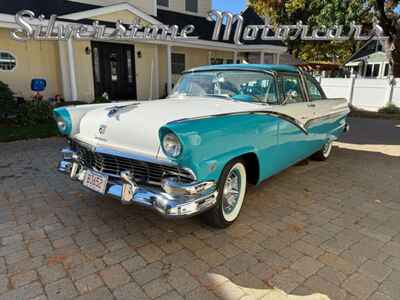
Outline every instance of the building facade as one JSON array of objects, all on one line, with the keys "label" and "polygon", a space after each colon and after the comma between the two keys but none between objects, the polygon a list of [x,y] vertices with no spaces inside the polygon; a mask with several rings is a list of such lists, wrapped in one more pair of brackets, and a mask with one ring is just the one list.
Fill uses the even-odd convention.
[{"label": "building facade", "polygon": [[[265,42],[258,40],[251,43],[238,46],[231,41],[213,41],[211,37],[215,23],[206,19],[208,12],[212,9],[211,0],[126,0],[120,4],[110,0],[16,0],[0,6],[0,81],[7,83],[17,96],[27,99],[32,98],[31,80],[35,78],[45,79],[47,83],[46,89],[42,94],[46,98],[58,95],[69,101],[77,100],[89,102],[106,94],[111,100],[121,100],[136,99],[140,100],[155,99],[166,96],[172,89],[183,70],[203,65],[240,62],[279,63],[290,63],[290,56],[286,55],[287,48],[280,42]],[[117,19],[128,25],[139,19],[148,24],[179,25],[180,29],[187,24],[193,24],[196,28],[192,35],[201,37],[197,40],[109,42],[95,40],[79,41],[75,40],[61,41],[16,41],[10,38],[10,33],[18,27],[15,21],[15,13],[25,9],[32,10],[37,16],[43,14],[47,21],[53,13],[65,24],[90,24],[96,20],[112,29]],[[241,13],[246,25],[263,24],[263,20],[250,7]]]},{"label": "building facade", "polygon": [[377,40],[369,40],[355,53],[352,56],[345,64],[345,66],[349,71],[350,75],[353,77],[359,77],[368,78],[383,79],[388,78],[391,74],[391,70],[390,61],[385,51],[385,43],[381,41]]}]

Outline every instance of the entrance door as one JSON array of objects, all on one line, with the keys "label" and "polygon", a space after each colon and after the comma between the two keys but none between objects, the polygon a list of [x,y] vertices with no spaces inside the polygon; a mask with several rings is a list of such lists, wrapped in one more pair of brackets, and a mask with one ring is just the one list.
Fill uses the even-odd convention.
[{"label": "entrance door", "polygon": [[137,96],[136,92],[135,59],[135,50],[133,45],[118,44],[108,43],[92,42],[92,52],[95,88],[95,96],[100,97],[105,93],[107,93],[110,100],[135,100]]}]

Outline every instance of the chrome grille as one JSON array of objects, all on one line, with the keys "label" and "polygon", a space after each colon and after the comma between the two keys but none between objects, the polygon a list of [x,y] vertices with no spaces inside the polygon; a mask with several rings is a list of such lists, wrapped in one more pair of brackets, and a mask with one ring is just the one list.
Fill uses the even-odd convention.
[{"label": "chrome grille", "polygon": [[189,183],[193,181],[192,175],[187,171],[181,168],[172,166],[168,166],[155,163],[138,160],[107,154],[96,152],[82,146],[78,146],[78,154],[83,165],[88,168],[100,172],[113,176],[120,176],[121,172],[126,171],[130,171],[134,176],[135,181],[139,183],[145,183],[155,185],[160,185],[163,178],[168,177],[175,177],[184,183]]}]

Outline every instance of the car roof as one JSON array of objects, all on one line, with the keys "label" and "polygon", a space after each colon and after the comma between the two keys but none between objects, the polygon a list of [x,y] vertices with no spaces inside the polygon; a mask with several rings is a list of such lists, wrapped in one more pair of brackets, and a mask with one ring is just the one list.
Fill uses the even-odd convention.
[{"label": "car roof", "polygon": [[202,66],[185,71],[188,72],[212,71],[215,70],[235,70],[239,69],[244,70],[255,70],[275,72],[295,73],[299,73],[299,69],[295,66],[291,65],[277,64],[222,64],[218,65],[214,65]]}]

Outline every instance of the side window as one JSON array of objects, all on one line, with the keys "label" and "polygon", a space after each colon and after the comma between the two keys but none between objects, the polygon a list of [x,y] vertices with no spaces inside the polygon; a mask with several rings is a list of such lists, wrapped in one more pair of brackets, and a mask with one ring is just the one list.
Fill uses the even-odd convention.
[{"label": "side window", "polygon": [[319,87],[317,83],[308,76],[304,76],[308,93],[309,96],[311,101],[315,101],[327,98],[325,96]]},{"label": "side window", "polygon": [[281,75],[280,80],[280,84],[282,89],[283,95],[283,99],[281,99],[287,103],[285,104],[296,103],[305,102],[305,100],[302,92],[301,83],[299,76],[287,75]]},{"label": "side window", "polygon": [[180,74],[185,71],[185,54],[176,53],[172,53],[171,59],[172,69],[172,74]]},{"label": "side window", "polygon": [[13,71],[16,67],[16,58],[12,53],[3,51],[0,51],[0,71]]},{"label": "side window", "polygon": [[186,0],[186,11],[197,13],[198,11],[198,0]]},{"label": "side window", "polygon": [[165,7],[169,7],[169,0],[157,0],[157,5],[163,6]]}]

